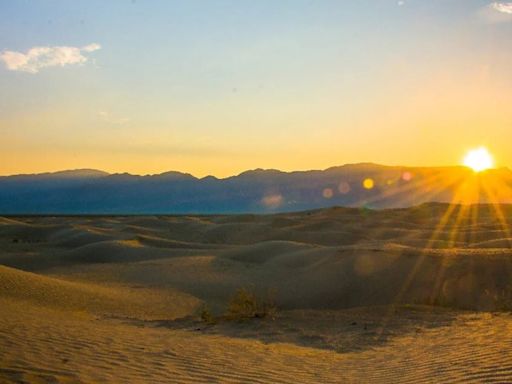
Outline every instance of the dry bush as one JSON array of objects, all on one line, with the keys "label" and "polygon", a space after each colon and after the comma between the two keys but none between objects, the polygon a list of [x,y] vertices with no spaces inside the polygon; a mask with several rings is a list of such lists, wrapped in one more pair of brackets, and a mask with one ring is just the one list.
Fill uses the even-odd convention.
[{"label": "dry bush", "polygon": [[274,318],[276,314],[277,310],[274,299],[275,295],[273,291],[268,291],[265,298],[260,298],[251,290],[244,288],[239,288],[229,301],[227,311],[226,317],[231,320],[240,320],[254,318]]},{"label": "dry bush", "polygon": [[207,324],[214,324],[216,323],[216,319],[211,312],[208,306],[206,306],[206,305],[202,307],[199,314],[202,321]]}]

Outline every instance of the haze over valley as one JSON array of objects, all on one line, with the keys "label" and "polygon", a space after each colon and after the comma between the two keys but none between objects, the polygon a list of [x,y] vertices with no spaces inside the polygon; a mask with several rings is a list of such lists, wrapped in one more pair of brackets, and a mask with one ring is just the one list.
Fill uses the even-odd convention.
[{"label": "haze over valley", "polygon": [[180,172],[170,172],[154,175],[111,174],[95,170],[80,170],[41,174],[0,177],[0,214],[154,214],[199,213],[264,213],[297,211],[335,206],[378,208],[390,208],[409,207],[431,202],[441,202],[470,204],[481,203],[512,203],[512,173],[508,168],[491,169],[479,174],[466,167],[394,167],[371,164],[353,164],[323,170],[291,172],[258,169],[221,179],[211,176],[200,178]]}]

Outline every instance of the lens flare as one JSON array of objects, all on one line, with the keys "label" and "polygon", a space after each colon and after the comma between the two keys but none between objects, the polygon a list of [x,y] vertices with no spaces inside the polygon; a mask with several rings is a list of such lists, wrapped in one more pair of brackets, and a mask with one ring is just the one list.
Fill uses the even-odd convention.
[{"label": "lens flare", "polygon": [[322,194],[324,198],[329,199],[333,197],[333,190],[330,188],[326,188],[324,189]]},{"label": "lens flare", "polygon": [[369,178],[368,178],[363,181],[363,187],[368,190],[373,189],[375,184],[373,179]]},{"label": "lens flare", "polygon": [[407,171],[402,174],[402,180],[407,181],[411,181],[413,177],[412,173]]},{"label": "lens flare", "polygon": [[339,184],[338,188],[339,192],[344,195],[349,193],[351,190],[350,184],[347,182],[343,181]]},{"label": "lens flare", "polygon": [[475,149],[468,152],[463,161],[464,165],[472,169],[473,171],[478,172],[484,171],[493,167],[494,165],[494,161],[492,156],[489,152],[484,146],[479,148]]}]

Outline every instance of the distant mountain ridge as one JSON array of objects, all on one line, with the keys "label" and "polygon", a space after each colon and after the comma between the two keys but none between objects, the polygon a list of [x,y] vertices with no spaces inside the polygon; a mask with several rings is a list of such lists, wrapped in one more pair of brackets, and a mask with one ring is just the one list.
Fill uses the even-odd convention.
[{"label": "distant mountain ridge", "polygon": [[93,178],[111,175],[108,173],[100,170],[92,169],[76,169],[74,170],[66,170],[54,172],[49,172],[34,174],[22,174],[7,176],[0,176],[0,180],[7,178],[26,178],[24,179],[33,178]]},{"label": "distant mountain ridge", "polygon": [[382,208],[408,207],[428,202],[487,203],[491,202],[512,203],[512,172],[506,168],[496,169],[477,174],[465,167],[410,167],[388,166],[369,163],[362,163],[333,167],[323,170],[285,172],[277,170],[254,169],[224,179],[211,176],[198,178],[186,173],[172,171],[159,174],[142,176],[125,173],[110,174],[99,170],[87,169],[70,170],[51,173],[16,175],[0,177],[0,214],[164,214],[211,213],[259,213],[293,211],[339,206]]}]

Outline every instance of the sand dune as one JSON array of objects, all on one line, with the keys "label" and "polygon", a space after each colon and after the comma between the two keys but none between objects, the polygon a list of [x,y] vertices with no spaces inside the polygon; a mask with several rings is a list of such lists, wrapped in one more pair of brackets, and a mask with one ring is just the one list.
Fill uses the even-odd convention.
[{"label": "sand dune", "polygon": [[307,250],[315,249],[317,247],[307,244],[289,241],[266,241],[251,245],[240,246],[222,253],[221,255],[235,261],[246,263],[256,263],[261,264],[266,263],[277,257],[281,257],[291,253],[295,253]]},{"label": "sand dune", "polygon": [[144,318],[148,319],[177,318],[187,315],[199,305],[198,300],[189,295],[180,292],[164,291],[146,288],[133,288],[116,285],[107,286],[95,284],[70,281],[49,277],[6,267],[0,265],[0,298],[23,302],[29,305],[34,305],[85,313],[96,315]]},{"label": "sand dune", "polygon": [[[413,208],[383,211],[340,208],[277,215],[110,217],[0,217],[0,247],[0,381],[13,382],[311,382],[506,382],[512,380],[511,352],[512,318],[507,313],[465,312],[510,310],[512,303],[512,258],[509,207],[498,207],[503,214],[497,216],[495,207],[470,207],[435,204]],[[233,293],[243,286],[263,297],[271,291],[279,310],[275,319],[251,320],[239,324],[221,319],[216,325],[201,324],[198,315],[205,305],[214,316],[222,316]]]},{"label": "sand dune", "polygon": [[[427,312],[423,309],[405,309],[395,314],[394,320],[383,321],[381,310],[332,313],[293,313],[268,324],[221,325],[201,330],[195,325],[178,329],[161,325],[140,325],[113,321],[88,321],[61,311],[33,306],[20,306],[19,302],[0,299],[0,306],[10,314],[0,316],[0,343],[5,347],[0,350],[0,381],[8,383],[31,382],[86,383],[90,382],[191,383],[359,383],[368,382],[401,383],[456,382],[475,383],[503,383],[512,381],[512,350],[512,318],[509,314],[497,315],[444,311]],[[384,327],[385,337],[380,336]]]}]

